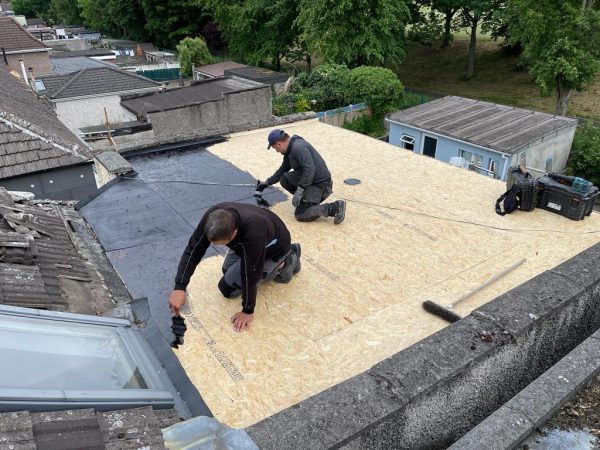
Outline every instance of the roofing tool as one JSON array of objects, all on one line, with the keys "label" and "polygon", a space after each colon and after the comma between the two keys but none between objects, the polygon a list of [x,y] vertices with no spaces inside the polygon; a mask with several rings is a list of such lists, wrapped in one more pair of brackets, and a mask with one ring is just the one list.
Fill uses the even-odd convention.
[{"label": "roofing tool", "polygon": [[523,258],[501,272],[495,275],[478,287],[465,294],[461,297],[452,303],[451,303],[445,307],[429,300],[423,302],[422,306],[426,311],[439,317],[451,323],[453,323],[461,319],[459,315],[452,311],[452,309],[465,300],[471,297],[514,270],[526,262],[526,258]]},{"label": "roofing tool", "polygon": [[260,180],[257,182],[255,191],[253,195],[259,207],[267,208],[271,207],[270,203],[265,199],[263,197],[263,190],[259,188],[260,182]]},{"label": "roofing tool", "polygon": [[171,328],[175,338],[171,343],[171,347],[176,349],[180,346],[184,344],[184,335],[187,329],[184,318],[180,315],[172,316],[172,326]]}]

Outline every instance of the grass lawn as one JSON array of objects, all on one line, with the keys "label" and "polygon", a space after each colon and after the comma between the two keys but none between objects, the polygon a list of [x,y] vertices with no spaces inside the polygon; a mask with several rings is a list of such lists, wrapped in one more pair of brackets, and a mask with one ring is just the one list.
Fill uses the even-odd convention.
[{"label": "grass lawn", "polygon": [[[465,80],[468,50],[468,35],[455,35],[453,46],[444,50],[436,46],[430,47],[408,42],[408,54],[406,60],[395,70],[403,84],[408,87],[461,96],[554,113],[555,109],[555,97],[542,97],[528,72],[517,68],[518,57],[506,55],[500,51],[499,46],[487,36],[478,36],[475,76],[470,80]],[[571,95],[568,114],[600,121],[600,79],[582,92],[576,92]]]}]

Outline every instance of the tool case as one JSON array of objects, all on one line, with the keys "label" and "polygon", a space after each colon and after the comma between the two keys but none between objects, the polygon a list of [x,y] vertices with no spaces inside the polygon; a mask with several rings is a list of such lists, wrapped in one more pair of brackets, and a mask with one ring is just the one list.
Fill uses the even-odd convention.
[{"label": "tool case", "polygon": [[508,169],[507,186],[507,191],[511,190],[516,184],[517,191],[516,195],[518,200],[519,209],[526,211],[530,211],[534,209],[536,205],[537,196],[536,193],[536,181],[529,172],[522,173],[519,167],[513,166]]},{"label": "tool case", "polygon": [[573,220],[582,220],[592,212],[594,203],[599,194],[599,188],[588,182],[585,184],[583,179],[557,174],[550,173],[537,179],[537,203],[538,207],[557,213]]}]

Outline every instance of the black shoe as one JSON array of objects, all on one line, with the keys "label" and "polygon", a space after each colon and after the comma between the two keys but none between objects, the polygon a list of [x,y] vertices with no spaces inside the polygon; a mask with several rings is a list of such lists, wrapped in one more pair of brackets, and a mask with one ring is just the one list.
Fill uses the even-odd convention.
[{"label": "black shoe", "polygon": [[294,243],[292,244],[291,245],[291,253],[294,253],[297,257],[296,265],[295,266],[293,270],[293,275],[296,275],[301,269],[301,247],[300,243]]},{"label": "black shoe", "polygon": [[290,282],[292,280],[293,274],[294,269],[297,265],[298,258],[295,253],[290,252],[285,259],[285,263],[284,267],[280,270],[278,274],[274,279],[275,282],[281,283],[285,284]]},{"label": "black shoe", "polygon": [[335,203],[337,207],[337,211],[334,216],[334,224],[340,224],[345,219],[346,201],[344,200],[337,200]]}]

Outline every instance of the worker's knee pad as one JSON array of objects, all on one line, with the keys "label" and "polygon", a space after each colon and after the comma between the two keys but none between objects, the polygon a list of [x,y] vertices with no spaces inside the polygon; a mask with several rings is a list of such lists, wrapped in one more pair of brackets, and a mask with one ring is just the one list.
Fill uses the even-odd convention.
[{"label": "worker's knee pad", "polygon": [[225,277],[222,277],[218,283],[218,287],[223,296],[227,298],[234,298],[240,295],[241,293],[241,289],[240,287],[232,286],[227,283],[225,279]]}]

